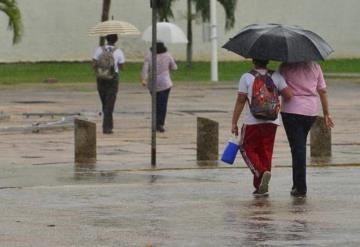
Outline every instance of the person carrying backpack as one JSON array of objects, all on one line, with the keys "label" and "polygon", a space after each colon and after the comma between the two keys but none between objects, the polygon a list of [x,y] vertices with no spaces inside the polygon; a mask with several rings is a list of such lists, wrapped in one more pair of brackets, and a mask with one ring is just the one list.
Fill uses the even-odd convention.
[{"label": "person carrying backpack", "polygon": [[119,37],[115,34],[111,34],[106,36],[107,45],[97,47],[97,48],[93,57],[93,68],[96,74],[97,85],[97,89],[101,100],[102,106],[103,118],[103,122],[102,126],[104,134],[113,134],[113,113],[117,94],[118,90],[119,78],[119,71],[123,70],[123,66],[125,62],[125,58],[123,53],[121,49],[114,47]]},{"label": "person carrying backpack", "polygon": [[281,95],[285,101],[291,100],[292,94],[283,77],[277,72],[271,71],[267,69],[268,60],[263,60],[253,59],[254,68],[250,71],[242,75],[239,84],[238,94],[232,118],[232,127],[231,132],[237,136],[239,136],[238,121],[245,106],[245,114],[242,129],[241,127],[240,150],[241,154],[246,164],[250,169],[253,174],[253,184],[255,188],[253,194],[255,197],[268,195],[268,186],[271,176],[271,169],[273,149],[276,131],[279,121],[278,117],[280,108],[279,96]]}]

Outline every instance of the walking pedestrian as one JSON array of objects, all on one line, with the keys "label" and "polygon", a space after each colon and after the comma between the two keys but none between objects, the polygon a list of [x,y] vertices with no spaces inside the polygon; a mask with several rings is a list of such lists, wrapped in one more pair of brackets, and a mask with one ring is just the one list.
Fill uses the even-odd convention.
[{"label": "walking pedestrian", "polygon": [[[157,54],[156,57],[157,61],[156,70],[156,84],[155,88],[156,92],[156,127],[157,131],[161,132],[165,131],[164,125],[167,111],[167,107],[170,91],[173,85],[170,75],[170,70],[177,70],[177,65],[172,55],[168,52],[166,47],[163,42],[156,42],[156,50]],[[143,86],[147,86],[151,94],[151,83],[149,83],[150,79],[150,74],[152,61],[151,52],[145,56],[141,76]]]},{"label": "walking pedestrian", "polygon": [[[243,124],[241,130],[240,151],[245,162],[253,174],[253,184],[255,188],[253,196],[268,196],[268,186],[271,176],[272,157],[276,131],[279,121],[278,115],[280,106],[279,95],[283,97],[285,101],[291,99],[291,92],[287,86],[283,77],[277,72],[271,71],[267,69],[268,60],[263,60],[253,59],[254,69],[242,75],[239,84],[238,94],[232,118],[232,128],[231,132],[237,136],[239,135],[238,122],[240,116],[245,106],[245,114]],[[262,109],[266,111],[258,111]]]},{"label": "walking pedestrian", "polygon": [[93,67],[96,73],[97,87],[101,102],[102,106],[103,120],[102,128],[104,134],[113,134],[113,113],[115,105],[118,90],[120,69],[122,71],[125,62],[125,58],[123,53],[121,49],[117,48],[115,45],[119,37],[115,34],[111,34],[106,36],[107,45],[103,46],[98,46],[93,57]]},{"label": "walking pedestrian", "polygon": [[318,105],[317,103],[319,95],[321,103],[326,127],[330,128],[334,127],[334,123],[330,115],[326,87],[326,83],[320,65],[314,62],[300,62],[298,63],[281,63],[279,70],[284,77],[289,87],[293,93],[293,98],[289,101],[283,103],[281,111],[282,119],[291,151],[292,159],[292,171],[293,183],[290,195],[297,197],[305,197],[307,192],[306,175],[306,143],[308,134],[318,115]]}]

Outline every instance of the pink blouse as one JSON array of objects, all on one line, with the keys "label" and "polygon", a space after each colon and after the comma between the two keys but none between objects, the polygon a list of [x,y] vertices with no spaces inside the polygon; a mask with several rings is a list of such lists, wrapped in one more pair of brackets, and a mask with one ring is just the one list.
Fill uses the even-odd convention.
[{"label": "pink blouse", "polygon": [[[157,92],[162,91],[168,89],[172,87],[172,81],[170,77],[170,70],[176,70],[177,66],[173,57],[168,52],[164,52],[166,53],[157,54],[157,71],[156,86],[156,90]],[[151,87],[150,79],[151,69],[151,53],[150,53],[145,57],[142,72],[142,80],[148,80],[148,84],[149,90]]]},{"label": "pink blouse", "polygon": [[290,101],[282,103],[282,107],[281,111],[287,113],[291,113],[309,116],[318,116],[318,90],[326,90],[326,85],[320,65],[314,62],[302,62],[300,63],[285,63],[280,66],[280,72],[283,76],[285,78],[286,82],[293,93],[293,96]]}]

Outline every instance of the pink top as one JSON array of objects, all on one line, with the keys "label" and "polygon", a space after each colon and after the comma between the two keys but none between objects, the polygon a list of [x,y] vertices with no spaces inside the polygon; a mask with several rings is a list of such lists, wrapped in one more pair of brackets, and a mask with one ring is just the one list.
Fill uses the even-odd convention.
[{"label": "pink top", "polygon": [[[170,70],[176,70],[177,66],[175,62],[173,57],[168,52],[164,52],[166,53],[157,54],[157,71],[156,90],[157,92],[162,91],[168,89],[172,87],[172,82],[170,76]],[[142,78],[143,80],[147,80],[149,81],[148,86],[150,90],[151,85],[150,81],[151,61],[152,57],[150,52],[145,58],[142,70]]]},{"label": "pink top", "polygon": [[282,103],[282,112],[291,113],[309,116],[318,116],[318,100],[317,98],[319,90],[326,90],[326,85],[320,65],[314,62],[302,62],[300,63],[285,63],[280,66],[280,72],[285,79],[287,84],[292,91],[293,92],[293,96],[290,101]]}]

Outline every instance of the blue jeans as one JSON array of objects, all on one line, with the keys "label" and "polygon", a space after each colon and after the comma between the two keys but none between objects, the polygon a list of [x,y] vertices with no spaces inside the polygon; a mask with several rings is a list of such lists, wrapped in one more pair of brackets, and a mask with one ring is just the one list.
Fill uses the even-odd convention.
[{"label": "blue jeans", "polygon": [[156,113],[156,126],[164,126],[165,122],[166,115],[167,111],[167,107],[168,99],[171,88],[165,90],[157,92],[156,99],[157,112]]},{"label": "blue jeans", "polygon": [[306,176],[306,143],[308,134],[312,126],[316,119],[316,116],[308,116],[296,114],[282,112],[281,114],[283,123],[291,151],[292,159],[293,185],[293,190],[294,188],[301,193],[307,193]]}]

